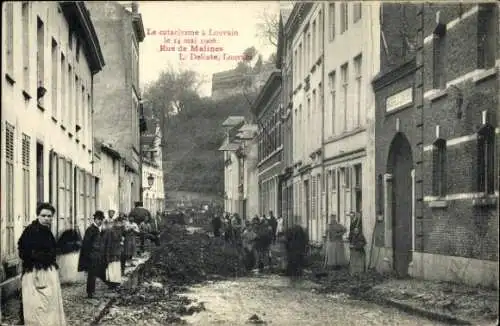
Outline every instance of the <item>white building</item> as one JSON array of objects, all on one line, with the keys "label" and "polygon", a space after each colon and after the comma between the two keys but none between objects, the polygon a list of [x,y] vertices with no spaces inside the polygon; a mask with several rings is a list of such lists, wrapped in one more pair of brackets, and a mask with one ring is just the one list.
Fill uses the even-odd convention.
[{"label": "white building", "polygon": [[223,126],[226,130],[226,138],[219,150],[224,153],[224,211],[230,213],[238,213],[243,219],[249,219],[258,214],[259,208],[259,194],[257,168],[258,154],[258,146],[256,140],[257,125],[246,123],[244,117],[240,116],[230,116],[223,122]]},{"label": "white building", "polygon": [[103,68],[104,62],[99,43],[89,14],[83,2],[7,2],[2,7],[2,73],[1,126],[1,149],[0,170],[1,179],[0,262],[7,267],[2,279],[16,276],[18,263],[17,241],[23,230],[36,216],[36,203],[46,201],[51,202],[57,210],[53,223],[53,231],[56,237],[67,228],[79,228],[82,232],[88,223],[87,219],[95,209],[96,193],[95,179],[92,174],[93,146],[93,125],[92,121],[93,101],[93,76]]},{"label": "white building", "polygon": [[165,209],[164,178],[162,163],[162,151],[161,142],[162,138],[160,125],[156,122],[156,127],[151,128],[156,132],[153,134],[146,134],[141,137],[141,145],[143,148],[142,169],[143,201],[144,207],[148,209],[153,215]]},{"label": "white building", "polygon": [[380,60],[380,29],[379,14],[380,4],[376,2],[330,2],[325,4],[325,31],[324,35],[325,55],[324,78],[325,82],[324,115],[324,189],[327,194],[325,206],[327,216],[335,215],[344,226],[349,229],[352,217],[356,214],[362,217],[362,230],[369,244],[376,219],[375,200],[375,100],[371,82],[374,76],[379,72]]},{"label": "white building", "polygon": [[124,172],[124,165],[121,156],[117,151],[113,149],[112,145],[99,141],[95,141],[94,150],[94,173],[98,180],[97,203],[97,209],[107,212],[109,210],[113,210],[118,213],[120,206],[120,190],[119,192],[120,179]]},{"label": "white building", "polygon": [[293,89],[293,150],[294,214],[301,225],[307,228],[311,241],[320,241],[326,225],[325,213],[322,207],[321,195],[322,171],[323,95],[324,80],[323,36],[324,14],[325,6],[323,2],[311,3],[302,2],[295,5],[285,26],[285,34],[292,38],[291,50],[293,54]]}]

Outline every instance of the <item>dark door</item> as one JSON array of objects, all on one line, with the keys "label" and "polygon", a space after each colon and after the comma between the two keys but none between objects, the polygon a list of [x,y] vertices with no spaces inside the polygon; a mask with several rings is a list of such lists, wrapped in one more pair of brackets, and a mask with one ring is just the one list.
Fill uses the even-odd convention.
[{"label": "dark door", "polygon": [[411,220],[412,216],[412,186],[411,171],[413,167],[411,147],[404,134],[398,133],[391,144],[388,163],[388,172],[392,174],[392,217],[393,223],[392,227],[393,231],[393,246],[394,268],[399,277],[406,277],[408,274],[408,268],[412,258],[412,224]]},{"label": "dark door", "polygon": [[311,229],[310,226],[310,196],[309,181],[307,180],[308,181],[304,181],[304,191],[305,201],[306,221],[306,227],[309,237],[311,237],[311,234],[309,233]]}]

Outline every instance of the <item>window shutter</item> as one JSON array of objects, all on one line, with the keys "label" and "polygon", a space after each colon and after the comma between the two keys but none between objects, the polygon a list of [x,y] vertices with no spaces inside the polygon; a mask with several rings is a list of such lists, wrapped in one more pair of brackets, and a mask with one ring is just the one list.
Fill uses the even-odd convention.
[{"label": "window shutter", "polygon": [[23,193],[23,213],[24,217],[23,222],[25,227],[28,225],[31,219],[31,215],[30,206],[31,208],[30,195],[31,190],[30,181],[30,142],[31,140],[29,136],[23,133],[22,138],[22,169],[23,175],[22,173],[23,187],[22,185]]}]

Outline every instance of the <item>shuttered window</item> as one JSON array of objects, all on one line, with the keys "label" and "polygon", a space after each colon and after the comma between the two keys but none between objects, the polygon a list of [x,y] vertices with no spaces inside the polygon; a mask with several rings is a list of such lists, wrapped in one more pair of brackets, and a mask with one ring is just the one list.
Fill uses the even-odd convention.
[{"label": "shuttered window", "polygon": [[13,257],[16,253],[14,230],[14,179],[14,173],[15,141],[14,143],[15,135],[15,127],[7,122],[6,124],[6,143],[5,147],[6,167],[5,193],[6,201],[6,252],[8,257]]},{"label": "shuttered window", "polygon": [[57,166],[58,182],[58,206],[57,204],[58,210],[58,215],[57,213],[58,218],[57,231],[59,235],[64,229],[65,225],[65,221],[68,217],[69,202],[70,198],[67,197],[66,185],[67,183],[67,175],[66,171],[67,167],[65,158],[61,157],[56,158],[58,162]]},{"label": "shuttered window", "polygon": [[31,139],[28,135],[24,134],[22,136],[22,172],[23,194],[23,215],[24,228],[29,224],[31,217],[30,206],[31,208],[30,196],[30,192],[31,188],[30,183],[30,147]]},{"label": "shuttered window", "polygon": [[74,182],[73,181],[74,176],[72,167],[72,163],[70,160],[66,160],[65,164],[66,166],[65,174],[66,174],[65,178],[65,182],[64,186],[66,194],[66,217],[67,217],[65,225],[63,226],[63,230],[70,227],[74,227],[74,207],[73,186]]}]

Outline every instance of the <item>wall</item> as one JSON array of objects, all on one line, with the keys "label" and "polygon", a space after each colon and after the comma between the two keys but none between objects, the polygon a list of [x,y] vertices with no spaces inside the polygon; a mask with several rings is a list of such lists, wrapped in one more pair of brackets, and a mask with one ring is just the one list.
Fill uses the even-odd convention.
[{"label": "wall", "polygon": [[[94,104],[95,110],[94,115],[95,137],[106,140],[123,158],[132,171],[122,174],[126,179],[122,191],[129,188],[132,193],[126,193],[122,195],[125,206],[121,208],[126,211],[130,210],[129,204],[140,200],[140,183],[139,134],[138,89],[134,89],[133,70],[138,58],[133,58],[132,49],[139,46],[133,30],[131,14],[121,5],[111,1],[105,2],[91,2],[87,3],[97,34],[103,45],[103,53],[106,65],[101,73],[94,78]],[[133,182],[134,187],[130,187]]]},{"label": "wall", "polygon": [[246,218],[250,219],[259,213],[259,195],[258,178],[257,159],[258,147],[257,143],[255,139],[247,142],[245,164],[245,191],[244,196],[246,200]]},{"label": "wall", "polygon": [[120,194],[119,190],[120,170],[121,163],[119,159],[114,158],[105,152],[101,151],[95,160],[94,167],[94,173],[99,179],[98,202],[97,206],[99,210],[106,212],[111,209],[120,212]]},{"label": "wall", "polygon": [[[65,55],[68,62],[74,66],[87,91],[91,89],[91,74],[85,56],[81,54],[77,63],[74,49],[68,48],[68,25],[62,13],[58,11],[58,3],[39,2],[28,4],[31,9],[29,28],[29,51],[26,56],[29,60],[29,81],[26,85],[23,81],[23,55],[21,2],[17,2],[12,5],[14,9],[13,30],[13,70],[9,75],[15,83],[13,84],[2,77],[2,95],[1,148],[4,150],[1,155],[1,209],[2,223],[0,232],[1,244],[1,259],[15,264],[18,260],[16,247],[17,240],[26,225],[36,217],[37,190],[36,183],[36,142],[43,144],[43,193],[38,199],[48,200],[55,195],[57,187],[50,193],[50,184],[57,185],[49,176],[49,151],[52,150],[67,159],[73,162],[89,176],[92,172],[92,150],[91,123],[88,119],[77,134],[75,129],[76,121],[74,114],[71,120],[63,109],[68,108],[75,112],[75,106],[61,104],[61,96],[55,97],[52,92],[51,65],[52,37],[57,43],[57,69],[58,81],[61,81],[60,60],[61,52]],[[45,29],[44,46],[44,64],[45,70],[43,84],[47,90],[40,107],[37,106],[36,94],[37,82],[36,78],[37,26],[37,15],[43,20]],[[6,181],[6,157],[4,153],[6,146],[6,122],[14,127],[13,192],[8,191]],[[23,203],[24,194],[22,160],[22,134],[29,136],[29,176],[27,198],[29,205]],[[8,239],[5,227],[7,219],[7,192],[11,194],[13,202],[13,238]],[[64,222],[64,218],[75,223],[75,215],[64,216],[61,211],[56,213],[60,219],[54,219],[53,231],[61,231],[72,224]],[[8,72],[5,52],[3,52],[2,71]],[[2,29],[2,39],[6,40],[6,25]],[[83,119],[88,115],[84,113],[90,111],[88,106],[84,106]],[[58,204],[54,199],[53,204],[58,208]],[[3,24],[7,24],[6,19],[2,19]],[[12,245],[7,248],[7,241]],[[76,48],[76,40],[72,44]],[[5,9],[2,13],[5,18]],[[6,46],[1,49],[6,51]]]}]

